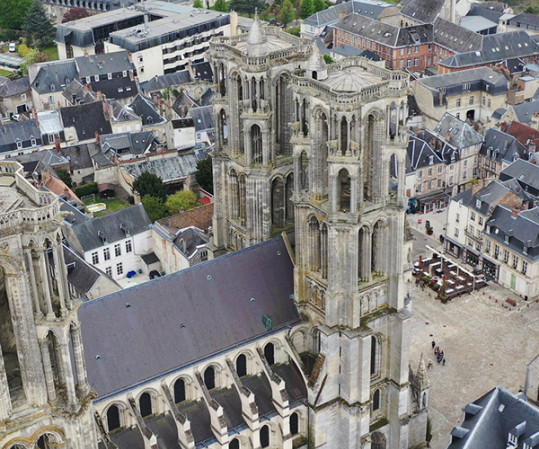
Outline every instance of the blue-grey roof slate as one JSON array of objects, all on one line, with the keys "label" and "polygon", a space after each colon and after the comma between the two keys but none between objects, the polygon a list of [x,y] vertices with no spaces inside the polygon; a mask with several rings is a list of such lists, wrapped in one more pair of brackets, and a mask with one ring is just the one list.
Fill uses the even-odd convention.
[{"label": "blue-grey roof slate", "polygon": [[[254,246],[104,297],[83,304],[79,310],[89,382],[102,398],[194,363],[238,345],[251,341],[300,322],[298,313],[290,297],[294,289],[292,262],[281,237]],[[262,319],[264,314],[272,319],[272,330],[268,332]]]},{"label": "blue-grey roof slate", "polygon": [[76,65],[74,60],[70,59],[42,64],[31,84],[31,85],[39,94],[43,94],[61,91],[73,81],[79,77]]},{"label": "blue-grey roof slate", "polygon": [[[150,230],[151,222],[141,203],[139,204],[110,213],[72,226],[73,230],[82,249],[86,252],[127,238],[126,231],[122,227],[123,225],[132,236]],[[106,237],[107,243],[104,243],[102,238],[99,235]]]},{"label": "blue-grey roof slate", "polygon": [[28,77],[24,77],[13,80],[8,79],[4,82],[0,81],[0,98],[5,98],[16,95],[20,95],[31,90],[30,82]]},{"label": "blue-grey roof slate", "polygon": [[502,387],[496,387],[474,402],[478,409],[473,413],[465,412],[464,418],[458,427],[451,432],[452,437],[447,449],[493,449],[498,448],[503,449],[507,447],[509,432],[521,423],[526,422],[525,430],[518,439],[517,448],[521,449],[525,448],[525,442],[535,439],[535,436],[539,430],[539,409],[519,395],[514,394]]}]

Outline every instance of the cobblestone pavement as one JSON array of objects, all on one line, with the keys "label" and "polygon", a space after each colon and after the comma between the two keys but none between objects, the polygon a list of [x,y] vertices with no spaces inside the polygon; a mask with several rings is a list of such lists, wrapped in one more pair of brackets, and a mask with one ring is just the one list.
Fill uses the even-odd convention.
[{"label": "cobblestone pavement", "polygon": [[[420,355],[423,352],[426,362],[432,360],[434,367],[428,373],[430,383],[429,412],[432,422],[434,436],[430,446],[435,449],[444,449],[448,444],[451,430],[462,418],[462,407],[478,398],[500,384],[514,393],[524,386],[527,365],[539,352],[539,302],[529,304],[507,290],[492,284],[482,290],[456,298],[446,304],[434,299],[434,294],[428,289],[422,290],[412,284],[411,294],[416,297],[413,301],[413,314],[411,330],[410,363],[416,371]],[[434,356],[431,345],[432,339],[443,350],[447,361],[446,366],[438,365]],[[518,301],[515,308],[504,301],[509,297]]]}]

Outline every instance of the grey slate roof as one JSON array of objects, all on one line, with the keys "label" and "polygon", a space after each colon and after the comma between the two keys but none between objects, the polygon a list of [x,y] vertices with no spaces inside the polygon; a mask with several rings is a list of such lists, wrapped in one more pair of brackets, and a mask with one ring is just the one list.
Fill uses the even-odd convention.
[{"label": "grey slate roof", "polygon": [[94,92],[102,92],[108,99],[123,99],[133,97],[138,93],[137,87],[135,79],[131,79],[131,77],[127,76],[125,77],[114,77],[111,79],[105,79],[98,82],[93,81],[90,85]]},{"label": "grey slate roof", "polygon": [[4,82],[0,80],[0,98],[6,98],[11,96],[18,95],[22,94],[31,90],[30,82],[29,81],[29,77],[24,77],[13,80],[8,79]]},{"label": "grey slate roof", "polygon": [[[187,257],[192,256],[197,246],[205,244],[209,242],[209,237],[201,230],[193,226],[187,228],[179,230],[173,241],[176,247]],[[185,240],[185,250],[184,252],[183,240]]]},{"label": "grey slate roof", "polygon": [[508,20],[508,25],[517,27],[522,28],[535,30],[539,29],[539,16],[534,14],[526,13],[520,13]]},{"label": "grey slate roof", "polygon": [[135,71],[135,66],[129,59],[128,52],[124,50],[116,52],[76,57],[74,57],[80,77],[83,78],[90,76],[113,74],[121,73],[124,71]]},{"label": "grey slate roof", "polygon": [[99,151],[99,147],[97,143],[86,143],[88,144],[83,144],[66,147],[61,149],[63,155],[69,160],[70,164],[72,170],[78,170],[92,168],[93,166],[91,156]]},{"label": "grey slate roof", "polygon": [[122,168],[136,178],[146,171],[153,173],[160,177],[165,182],[171,182],[186,178],[187,176],[196,172],[196,163],[198,159],[194,153],[190,152],[185,154],[180,154],[176,157],[172,157],[159,159],[150,160],[145,162],[134,164],[123,164]]},{"label": "grey slate roof", "polygon": [[503,170],[500,174],[500,180],[505,181],[511,179],[515,179],[521,186],[524,191],[529,192],[535,195],[539,195],[539,166],[531,163],[523,159],[518,159]]},{"label": "grey slate roof", "polygon": [[143,126],[151,125],[155,125],[166,122],[166,119],[159,114],[151,100],[150,100],[139,93],[135,98],[132,103],[128,106],[133,110],[135,114],[141,117]]},{"label": "grey slate roof", "polygon": [[359,1],[349,1],[331,7],[316,13],[306,19],[303,20],[303,23],[309,25],[319,27],[333,24],[339,21],[339,14],[341,10],[345,10],[347,14],[354,13],[360,14],[375,19],[388,7],[396,7],[392,4],[383,2]]},{"label": "grey slate roof", "polygon": [[212,68],[211,63],[206,61],[203,61],[198,63],[192,64],[192,68],[195,74],[195,79],[200,81],[213,82],[213,72]]},{"label": "grey slate roof", "polygon": [[482,135],[476,131],[467,123],[446,112],[440,120],[434,129],[434,132],[456,149],[461,149],[466,148],[483,142],[483,135]]},{"label": "grey slate roof", "polygon": [[200,106],[207,106],[212,105],[212,101],[211,101],[214,95],[214,92],[212,88],[208,88],[201,97],[200,100]]},{"label": "grey slate roof", "polygon": [[410,136],[407,149],[407,162],[406,173],[415,172],[417,169],[444,162],[439,155],[433,150],[429,144],[419,137],[414,136]]},{"label": "grey slate roof", "polygon": [[37,74],[32,81],[31,85],[38,93],[43,94],[60,91],[62,90],[74,80],[78,78],[78,74],[75,62],[72,58],[69,60],[57,61],[41,64],[37,66],[38,70]]},{"label": "grey slate roof", "polygon": [[517,159],[520,158],[528,159],[529,152],[526,147],[519,142],[515,137],[493,128],[489,128],[485,133],[483,143],[480,149],[480,154],[493,160],[511,163]]},{"label": "grey slate roof", "polygon": [[[506,94],[507,90],[507,81],[504,76],[488,67],[480,67],[451,73],[421,78],[417,82],[432,91],[434,105],[438,106],[442,104],[447,104],[447,96],[459,95],[465,91],[464,84],[468,82],[469,86],[466,91],[488,91],[490,95]],[[445,92],[442,99],[442,103],[440,103],[440,88],[444,88]]]},{"label": "grey slate roof", "polygon": [[74,127],[79,141],[95,138],[96,132],[100,135],[105,134],[110,134],[112,130],[110,123],[106,118],[104,112],[104,104],[101,100],[96,102],[60,108],[60,111],[64,128]]},{"label": "grey slate roof", "polygon": [[155,76],[142,85],[142,90],[147,94],[160,90],[173,87],[182,85],[182,84],[191,82],[192,80],[189,70],[185,70],[177,72],[163,75],[159,76]]},{"label": "grey slate roof", "polygon": [[151,222],[141,203],[139,204],[110,213],[72,226],[73,232],[77,239],[83,251],[87,252],[94,249],[102,247],[105,243],[100,235],[106,237],[107,245],[127,238],[126,231],[132,236],[150,230]]},{"label": "grey slate roof", "polygon": [[539,100],[534,100],[536,101],[527,102],[517,105],[513,106],[514,111],[518,121],[523,124],[530,125],[534,114],[539,113]]},{"label": "grey slate roof", "polygon": [[438,16],[434,23],[434,41],[439,45],[449,49],[454,52],[459,53],[473,50],[480,49],[482,41],[481,35],[462,26],[453,23]]},{"label": "grey slate roof", "polygon": [[200,131],[209,130],[214,128],[213,111],[213,105],[198,107],[189,109],[189,114],[193,119],[196,131]]},{"label": "grey slate roof", "polygon": [[[530,403],[520,394],[515,395],[502,387],[498,386],[471,404],[463,408],[464,416],[457,431],[452,432],[452,440],[446,449],[483,449],[506,448],[509,433],[520,432],[517,448],[522,449],[526,443],[532,448],[531,441],[539,442],[539,409]],[[525,426],[518,426],[525,421]]]},{"label": "grey slate roof", "polygon": [[71,249],[63,244],[64,257],[67,268],[67,274],[68,282],[73,285],[74,288],[83,295],[87,295],[91,290],[95,283],[102,274],[96,268],[89,264]]},{"label": "grey slate roof", "polygon": [[481,48],[453,55],[446,59],[440,62],[441,65],[452,68],[463,68],[498,62],[507,59],[516,57],[521,58],[530,57],[539,53],[539,46],[535,40],[524,31],[513,31],[497,34],[493,34],[482,36],[482,41]]},{"label": "grey slate roof", "polygon": [[94,94],[83,86],[80,81],[75,79],[70,84],[66,86],[62,93],[63,97],[67,99],[71,105],[93,102],[95,98]]},{"label": "grey slate roof", "polygon": [[41,137],[41,132],[35,121],[36,120],[25,120],[27,121],[13,122],[0,127],[0,152],[8,152],[18,150],[16,141],[21,141],[22,144],[22,148],[26,148],[31,147],[31,140],[36,139],[36,145],[40,146],[42,142]]},{"label": "grey slate roof", "polygon": [[401,14],[422,22],[431,23],[435,20],[443,8],[444,0],[404,0],[402,4]]},{"label": "grey slate roof", "polygon": [[[469,12],[467,16],[481,16],[487,19],[497,23],[500,17],[504,14],[503,9],[499,10],[501,8],[496,8],[496,5],[486,5],[487,2],[479,2],[481,3],[473,3]],[[494,2],[488,2],[489,3],[496,3]]]},{"label": "grey slate roof", "polygon": [[[502,205],[497,205],[487,223],[487,230],[490,226],[490,237],[498,241],[501,245],[509,248],[518,253],[522,256],[535,261],[539,259],[539,207],[522,211],[514,218],[511,209]],[[506,243],[506,237],[508,237],[508,241]]]},{"label": "grey slate roof", "polygon": [[128,153],[135,155],[143,154],[147,152],[155,152],[158,142],[157,140],[151,131],[143,131],[139,132],[110,134],[101,136],[101,146],[104,153],[108,155],[108,151],[111,150],[120,155]]},{"label": "grey slate roof", "polygon": [[[293,266],[282,238],[277,238],[113,294],[100,299],[84,303],[79,310],[89,381],[101,398],[209,357],[229,348],[264,336],[268,333],[299,322],[299,315],[290,296],[293,292]],[[272,318],[273,330],[268,332],[262,320],[263,314]]]},{"label": "grey slate roof", "polygon": [[401,47],[405,46],[431,42],[433,41],[433,29],[432,25],[419,25],[402,28],[375,20],[356,13],[352,13],[334,25],[334,29],[339,29],[355,35],[361,36],[382,44],[393,47]]}]

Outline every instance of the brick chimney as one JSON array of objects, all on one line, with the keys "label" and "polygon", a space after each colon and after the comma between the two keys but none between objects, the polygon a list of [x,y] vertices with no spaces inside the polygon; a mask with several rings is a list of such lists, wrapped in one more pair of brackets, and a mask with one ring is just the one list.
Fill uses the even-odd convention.
[{"label": "brick chimney", "polygon": [[58,153],[61,153],[60,139],[59,138],[55,138],[55,148]]},{"label": "brick chimney", "polygon": [[519,214],[520,213],[520,209],[516,208],[518,207],[513,207],[512,210],[512,218],[516,218]]},{"label": "brick chimney", "polygon": [[37,112],[34,106],[32,109],[32,114],[35,120],[37,126],[39,129],[39,121]]},{"label": "brick chimney", "polygon": [[96,130],[95,134],[95,138],[97,143],[100,144],[100,135]]}]

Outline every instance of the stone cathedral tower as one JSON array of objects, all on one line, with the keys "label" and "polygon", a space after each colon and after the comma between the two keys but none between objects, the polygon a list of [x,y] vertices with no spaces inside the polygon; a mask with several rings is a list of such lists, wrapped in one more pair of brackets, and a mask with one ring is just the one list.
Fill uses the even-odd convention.
[{"label": "stone cathedral tower", "polygon": [[249,35],[213,40],[211,47],[218,92],[214,101],[217,143],[214,158],[214,189],[216,193],[216,209],[214,217],[214,243],[217,250],[242,248],[264,240],[293,222],[295,226],[295,301],[306,320],[303,343],[294,340],[298,352],[311,353],[313,361],[309,373],[309,438],[313,448],[404,449],[422,443],[425,437],[427,396],[424,391],[414,395],[410,385],[409,351],[410,313],[407,307],[404,273],[410,264],[408,243],[404,240],[405,216],[404,178],[407,135],[404,129],[409,78],[405,73],[386,70],[362,58],[346,60],[328,67],[319,53],[306,42],[272,28],[264,30],[256,18]]},{"label": "stone cathedral tower", "polygon": [[58,198],[51,193],[38,191],[23,178],[21,165],[16,162],[0,162],[0,449],[54,448],[97,449],[94,419],[90,408],[91,394],[87,377],[77,310],[79,303],[71,300],[61,241],[61,223],[63,219]]}]

